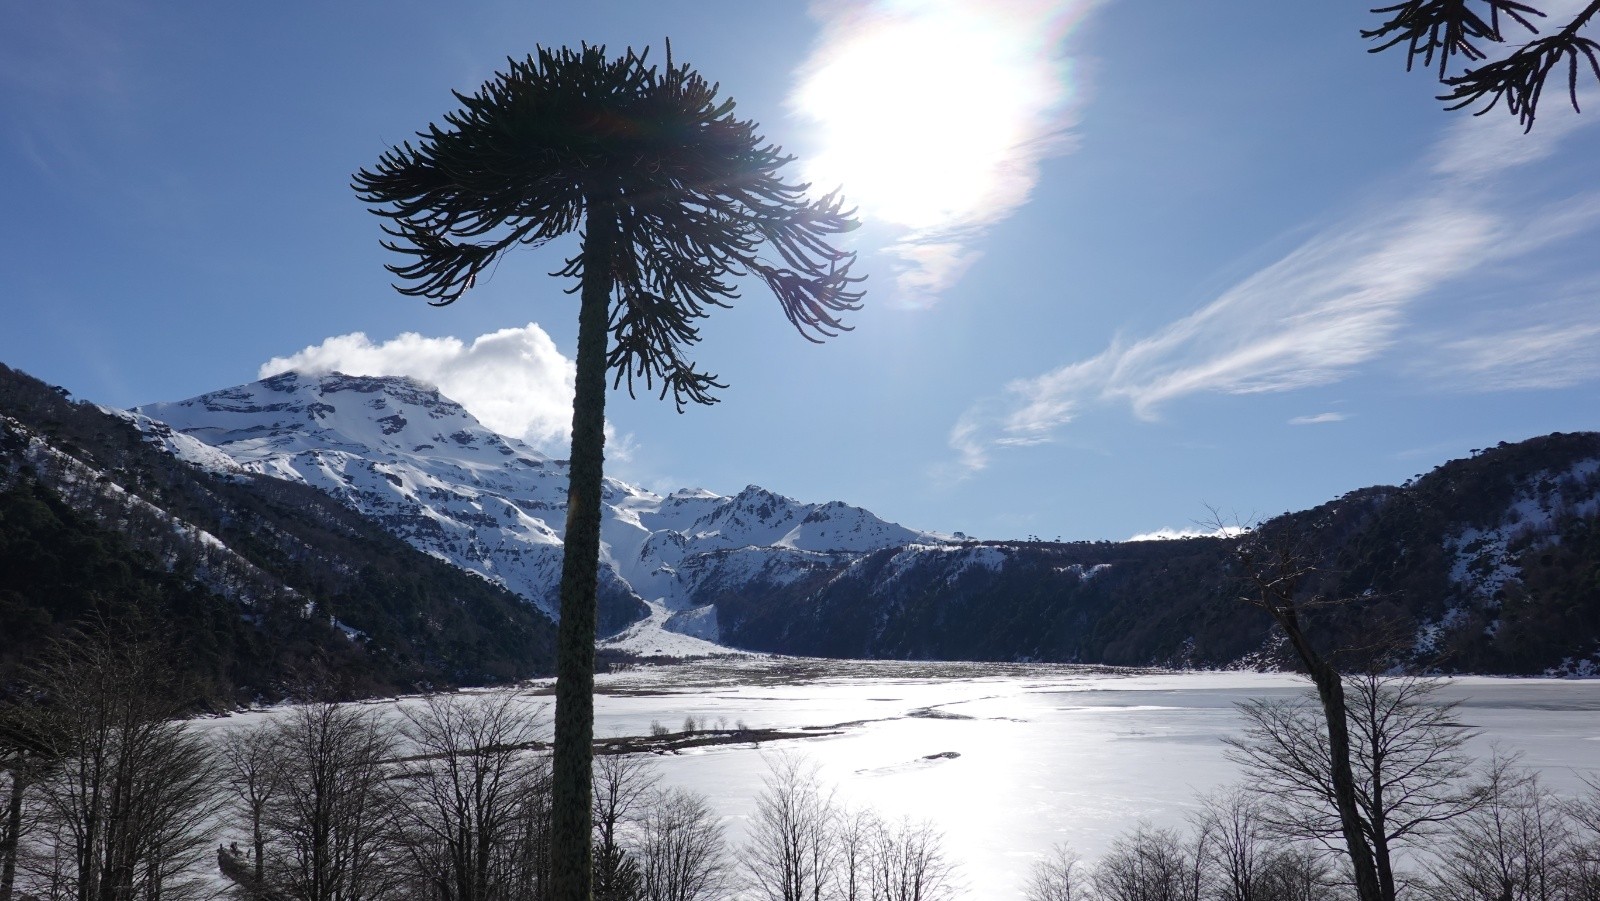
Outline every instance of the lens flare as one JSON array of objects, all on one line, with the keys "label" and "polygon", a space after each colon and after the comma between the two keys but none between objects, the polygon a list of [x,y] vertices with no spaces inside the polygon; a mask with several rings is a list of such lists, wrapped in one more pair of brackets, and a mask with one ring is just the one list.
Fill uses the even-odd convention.
[{"label": "lens flare", "polygon": [[1062,113],[1071,100],[1069,64],[1057,53],[1062,39],[1088,3],[923,0],[919,2],[882,2],[831,9],[821,44],[804,67],[791,103],[796,112],[816,129],[816,148],[807,155],[806,177],[823,191],[839,185],[867,218],[922,232],[939,232],[985,225],[1003,217],[1025,200],[1037,177],[1037,162],[1063,130]]}]

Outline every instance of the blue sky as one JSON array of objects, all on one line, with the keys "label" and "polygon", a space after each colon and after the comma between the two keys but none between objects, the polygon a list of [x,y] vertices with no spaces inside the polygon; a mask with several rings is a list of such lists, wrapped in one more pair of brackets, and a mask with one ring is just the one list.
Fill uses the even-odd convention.
[{"label": "blue sky", "polygon": [[295,364],[411,374],[437,383],[488,422],[561,455],[577,308],[550,276],[572,244],[516,254],[461,302],[438,310],[391,290],[377,224],[347,188],[350,173],[453,107],[450,89],[469,91],[537,44],[660,45],[662,36],[804,163],[795,174],[843,182],[866,222],[852,237],[870,293],[853,331],[819,348],[797,337],[759,285],[707,322],[696,358],[730,384],[719,405],[676,413],[670,403],[612,394],[610,474],[659,490],[696,485],[731,493],[753,482],[807,501],[844,499],[911,526],[991,537],[1096,539],[1191,527],[1212,505],[1248,518],[1303,508],[1365,485],[1396,482],[1496,441],[1600,427],[1599,114],[1571,115],[1552,94],[1531,136],[1498,111],[1480,119],[1439,109],[1436,83],[1392,54],[1370,55],[1356,32],[1373,21],[1360,3],[1013,0],[831,0],[815,3],[653,2],[531,3],[146,4],[9,2],[0,39],[0,163],[8,174],[0,258],[5,294],[0,360],[109,406],[182,399]]}]

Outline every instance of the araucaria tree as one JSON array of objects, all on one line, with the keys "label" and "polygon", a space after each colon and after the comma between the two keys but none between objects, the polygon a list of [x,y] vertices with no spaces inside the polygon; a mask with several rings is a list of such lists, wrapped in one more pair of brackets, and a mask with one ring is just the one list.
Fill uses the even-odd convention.
[{"label": "araucaria tree", "polygon": [[[1425,68],[1436,66],[1439,79],[1449,90],[1440,97],[1451,110],[1481,104],[1479,115],[1504,101],[1507,110],[1518,117],[1526,130],[1532,129],[1545,83],[1553,77],[1562,78],[1572,107],[1579,110],[1579,77],[1600,78],[1600,45],[1587,30],[1600,19],[1600,0],[1590,0],[1553,28],[1540,28],[1548,14],[1535,6],[1515,0],[1408,0],[1372,10],[1387,17],[1380,26],[1361,33],[1378,44],[1371,51],[1380,52],[1397,46],[1405,48],[1408,69],[1419,63]],[[1529,38],[1506,55],[1490,60],[1494,45],[1512,44],[1515,37]],[[1468,64],[1460,73],[1451,70],[1458,58]]]},{"label": "araucaria tree", "polygon": [[406,259],[388,268],[404,282],[397,290],[441,305],[456,301],[508,248],[540,244],[581,228],[581,248],[557,274],[574,280],[580,298],[576,387],[560,612],[554,777],[554,888],[557,901],[587,901],[591,892],[590,826],[593,654],[600,525],[606,373],[633,391],[637,381],[678,403],[714,403],[715,375],[698,370],[685,353],[698,339],[696,321],[737,296],[735,280],[755,275],[775,293],[787,318],[807,339],[820,340],[846,328],[837,316],[859,305],[858,278],[849,274],[854,257],[829,242],[856,224],[835,195],[808,201],[805,185],[785,181],[777,173],[793,159],[758,135],[753,122],[733,117],[734,103],[687,66],[652,66],[631,49],[614,60],[600,46],[546,51],[511,65],[473,95],[455,94],[462,107],[354,175],[354,190],[386,221],[387,245]]}]

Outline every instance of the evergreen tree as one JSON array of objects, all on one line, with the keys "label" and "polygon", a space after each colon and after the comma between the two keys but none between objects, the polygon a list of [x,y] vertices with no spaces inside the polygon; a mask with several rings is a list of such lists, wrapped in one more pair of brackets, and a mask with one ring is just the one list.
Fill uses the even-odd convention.
[{"label": "evergreen tree", "polygon": [[[791,158],[756,134],[754,122],[733,117],[734,103],[687,66],[654,67],[632,50],[613,60],[600,46],[543,50],[497,75],[474,95],[455,94],[463,106],[354,176],[354,189],[386,222],[387,246],[408,259],[388,268],[407,283],[397,290],[442,305],[456,301],[503,252],[520,244],[536,246],[581,228],[581,249],[557,274],[574,279],[580,297],[577,371],[560,617],[554,774],[553,873],[557,901],[589,901],[594,652],[606,374],[633,390],[637,380],[678,404],[714,402],[715,376],[698,370],[683,354],[699,338],[695,321],[737,296],[732,279],[755,274],[773,290],[790,322],[812,341],[845,329],[836,314],[857,308],[861,293],[849,271],[855,255],[833,248],[828,239],[855,226],[835,194],[810,202],[804,185],[786,182],[777,173]],[[757,256],[763,247],[776,254],[773,262]]]}]

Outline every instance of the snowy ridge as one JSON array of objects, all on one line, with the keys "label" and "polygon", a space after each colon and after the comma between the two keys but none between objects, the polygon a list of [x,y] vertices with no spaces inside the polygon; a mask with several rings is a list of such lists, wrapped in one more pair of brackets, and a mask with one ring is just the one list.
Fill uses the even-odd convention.
[{"label": "snowy ridge", "polygon": [[[545,457],[516,439],[494,433],[433,387],[408,378],[290,373],[177,402],[145,405],[126,415],[155,443],[177,456],[213,471],[255,473],[308,484],[334,496],[419,549],[506,586],[554,618],[561,565],[568,464]],[[703,606],[696,598],[757,575],[773,584],[788,584],[824,564],[914,542],[935,546],[945,538],[887,522],[867,511],[844,503],[805,504],[752,485],[730,498],[697,488],[663,496],[608,478],[603,494],[602,581],[673,613]],[[714,610],[672,621],[704,638],[717,636]]]}]

